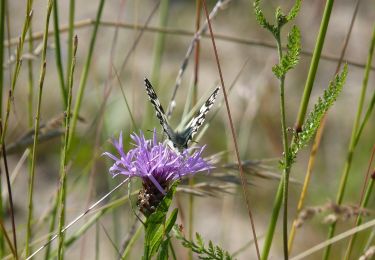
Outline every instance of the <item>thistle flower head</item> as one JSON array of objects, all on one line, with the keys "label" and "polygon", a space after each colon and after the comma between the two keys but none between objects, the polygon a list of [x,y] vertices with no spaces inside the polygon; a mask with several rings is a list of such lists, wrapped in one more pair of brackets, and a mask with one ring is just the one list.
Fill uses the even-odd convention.
[{"label": "thistle flower head", "polygon": [[120,174],[130,178],[134,177],[138,177],[142,179],[143,189],[139,192],[138,204],[142,212],[146,215],[153,212],[156,207],[164,196],[169,187],[170,183],[185,176],[191,176],[198,172],[206,171],[212,168],[210,164],[202,158],[202,153],[205,147],[185,149],[182,153],[178,153],[166,145],[157,141],[157,135],[154,129],[152,140],[146,140],[142,132],[138,135],[132,133],[131,138],[135,143],[135,147],[126,153],[123,147],[122,133],[121,132],[118,140],[113,139],[113,144],[119,155],[116,156],[106,151],[104,154],[114,160],[114,164],[109,170],[110,174],[114,177]]}]

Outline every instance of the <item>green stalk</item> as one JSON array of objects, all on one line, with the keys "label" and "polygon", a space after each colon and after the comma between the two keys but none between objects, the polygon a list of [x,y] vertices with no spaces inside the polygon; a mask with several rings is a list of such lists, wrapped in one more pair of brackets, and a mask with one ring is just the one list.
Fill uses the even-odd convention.
[{"label": "green stalk", "polygon": [[[164,51],[165,47],[165,43],[166,33],[162,32],[156,33],[156,36],[153,51],[153,65],[151,75],[151,82],[156,88],[160,88],[160,71],[162,62],[162,58]],[[159,27],[164,28],[166,27],[168,22],[169,4],[169,0],[161,0],[159,7]],[[146,107],[144,119],[142,124],[147,124],[153,120],[154,114],[152,107],[147,105]],[[150,125],[145,125],[143,126],[147,127]]]},{"label": "green stalk", "polygon": [[[366,208],[368,204],[373,188],[374,184],[374,179],[371,179],[368,185],[367,186],[364,198],[360,206],[362,208]],[[348,245],[345,257],[345,259],[350,259],[350,257],[352,249],[357,237],[357,233],[355,233],[351,238]],[[356,220],[355,227],[357,227],[362,224],[362,215],[359,215],[357,219]]]},{"label": "green stalk", "polygon": [[43,41],[42,60],[40,72],[39,85],[39,92],[37,104],[37,109],[35,118],[34,131],[34,135],[32,151],[32,155],[31,168],[29,180],[28,215],[27,222],[26,239],[26,243],[25,248],[26,256],[29,256],[30,250],[31,228],[33,208],[33,199],[34,183],[36,160],[36,149],[38,140],[39,132],[40,117],[42,96],[44,81],[46,70],[46,52],[47,48],[48,32],[49,22],[53,4],[53,0],[49,0],[48,3],[44,32]]},{"label": "green stalk", "polygon": [[[156,35],[156,39],[153,52],[153,65],[151,77],[153,83],[157,86],[159,85],[159,79],[161,66],[161,62],[164,51],[166,34],[162,32],[161,32]],[[166,28],[168,22],[169,4],[169,0],[162,0],[160,4],[159,15],[159,27],[164,28]]]},{"label": "green stalk", "polygon": [[[33,62],[32,60],[28,60],[27,65],[28,63],[28,125],[29,129],[32,129],[33,125],[33,101],[34,83],[33,66]],[[30,24],[28,34],[30,39],[28,45],[29,52],[32,53],[34,46],[32,36],[32,21],[30,21]],[[29,153],[28,158],[28,170],[29,176],[31,176],[32,162],[32,155],[33,154]],[[27,10],[31,10],[33,1],[32,0],[28,0],[27,3]],[[26,244],[29,244],[29,238],[26,239]]]},{"label": "green stalk", "polygon": [[75,36],[74,41],[72,63],[70,66],[71,69],[70,73],[70,77],[68,85],[68,95],[65,124],[64,149],[63,147],[62,160],[61,174],[60,181],[60,196],[59,194],[60,199],[59,204],[60,208],[59,229],[59,240],[58,255],[58,259],[63,259],[64,252],[63,249],[65,235],[62,231],[64,227],[65,223],[65,218],[66,196],[66,178],[67,172],[68,144],[70,129],[71,106],[72,98],[73,81],[73,77],[76,61],[76,54],[78,42],[77,36]]},{"label": "green stalk", "polygon": [[88,55],[84,66],[78,89],[76,101],[72,118],[71,131],[69,138],[68,145],[68,151],[75,133],[76,126],[78,118],[82,100],[88,75],[91,63],[94,48],[96,40],[97,32],[99,27],[101,16],[103,9],[105,1],[106,0],[100,0],[99,6],[95,21],[94,28],[91,40],[90,42]]},{"label": "green stalk", "polygon": [[75,9],[75,0],[70,0],[69,7],[69,21],[68,26],[69,24],[68,35],[68,40],[67,63],[67,74],[66,83],[67,85],[70,77],[70,72],[71,70],[70,65],[72,64],[73,46],[74,29]]},{"label": "green stalk", "polygon": [[67,95],[64,82],[63,68],[61,54],[60,38],[59,27],[59,22],[58,5],[58,1],[55,1],[54,5],[53,6],[54,29],[54,34],[56,50],[55,49],[56,63],[57,69],[60,85],[61,92],[63,100],[63,107],[65,108],[67,105]]},{"label": "green stalk", "polygon": [[[194,52],[194,77],[192,95],[192,106],[196,105],[197,101],[198,89],[199,67],[200,42],[201,41],[197,41]],[[188,238],[191,242],[193,240],[194,226],[194,195],[189,193],[189,198],[188,219],[189,223]],[[200,28],[200,21],[202,5],[201,0],[196,0],[195,23],[195,31],[198,32]],[[195,181],[194,176],[191,176],[188,181],[189,187],[193,188]],[[189,249],[188,254],[189,260],[193,260],[193,251]],[[170,244],[172,250],[173,249],[172,244]]]},{"label": "green stalk", "polygon": [[[0,64],[4,64],[4,39],[5,17],[5,1],[3,0],[4,1],[0,1]],[[3,86],[4,76],[3,69],[1,69],[0,72],[0,118],[2,121],[2,110],[3,90]],[[5,246],[4,236],[0,236],[0,258],[3,258],[4,254]],[[4,220],[4,216],[3,203],[2,196],[0,196],[0,218]],[[0,194],[2,194],[2,182],[0,178]]]},{"label": "green stalk", "polygon": [[[284,159],[283,157],[284,162],[283,177],[281,183],[284,183],[283,188],[284,213],[283,220],[283,237],[284,255],[284,259],[288,259],[288,229],[287,225],[288,195],[288,188],[290,167],[290,163],[288,159],[288,142],[286,122],[285,101],[285,76],[280,77],[280,104],[281,122],[282,140],[284,153]],[[277,41],[279,61],[281,62],[283,56],[282,53],[282,49],[280,35],[278,32],[277,37]]]},{"label": "green stalk", "polygon": [[[32,60],[28,60],[28,91],[29,89],[28,98],[28,126],[31,128],[33,125],[33,97],[34,83],[33,68],[33,64]],[[28,33],[29,37],[28,47],[29,47],[30,54],[33,50],[34,46],[32,36],[32,21],[30,21],[29,29]],[[31,10],[32,6],[33,0],[28,0],[27,3],[27,10]]]},{"label": "green stalk", "polygon": [[[3,64],[4,62],[4,40],[5,22],[5,17],[6,1],[0,1],[0,64]],[[0,118],[2,118],[2,109],[3,91],[4,71],[2,68],[0,71]],[[1,241],[3,241],[3,239],[1,236]],[[1,198],[0,200],[1,202]]]},{"label": "green stalk", "polygon": [[316,44],[314,50],[309,70],[307,79],[305,84],[304,91],[299,110],[295,127],[296,130],[299,131],[304,121],[312,89],[321,55],[322,50],[329,22],[334,0],[327,0],[320,27]]},{"label": "green stalk", "polygon": [[[59,194],[58,191],[54,201],[53,206],[51,213],[51,216],[49,228],[49,235],[47,241],[51,240],[53,236],[54,229],[56,221],[57,213],[59,198]],[[45,255],[44,259],[46,260],[51,259],[50,257],[51,247],[51,243],[49,243],[46,247],[45,251]]]},{"label": "green stalk", "polygon": [[[31,10],[26,10],[25,20],[22,31],[21,36],[18,41],[15,67],[11,84],[11,88],[9,92],[8,97],[5,118],[3,121],[4,122],[3,126],[3,130],[0,141],[0,145],[2,145],[4,141],[6,134],[8,123],[13,95],[18,77],[21,67],[22,63],[22,59],[21,58],[26,35],[31,21],[32,15],[32,10],[30,9]],[[31,8],[31,4],[26,7]]]},{"label": "green stalk", "polygon": [[283,191],[284,187],[283,182],[284,184],[283,177],[278,187],[278,189],[275,197],[276,197],[273,205],[273,209],[271,215],[270,223],[269,223],[264,243],[262,252],[261,257],[262,260],[267,260],[269,255],[269,252],[271,247],[274,234],[278,218],[278,217],[281,207],[283,196]]},{"label": "green stalk", "polygon": [[[319,62],[324,41],[333,5],[334,0],[327,0],[323,16],[318,35],[317,40],[313,54],[308,75],[305,86],[303,96],[301,101],[296,123],[294,128],[298,131],[301,127],[304,121],[312,89],[316,74],[317,69]],[[271,218],[266,235],[262,253],[262,259],[267,259],[270,251],[275,230],[276,224],[283,199],[284,194],[283,191],[286,185],[284,183],[284,177],[279,185],[274,203],[273,209],[271,214]]]},{"label": "green stalk", "polygon": [[129,255],[132,248],[134,244],[139,237],[141,233],[142,229],[143,231],[143,227],[141,224],[137,229],[136,231],[130,240],[129,243],[123,253],[121,259],[125,259],[123,260],[129,259]]},{"label": "green stalk", "polygon": [[[362,84],[362,88],[356,116],[352,131],[352,133],[347,156],[347,161],[346,161],[344,170],[341,178],[339,191],[337,197],[337,203],[341,204],[344,194],[348,176],[351,166],[353,154],[365,124],[367,123],[367,115],[371,113],[373,106],[371,101],[369,109],[363,122],[360,127],[360,121],[363,109],[368,83],[369,75],[373,57],[375,44],[375,23],[369,49],[369,53],[367,57],[366,67]],[[350,256],[352,248],[356,235],[354,235],[350,241],[346,253],[346,257]],[[329,238],[334,234],[335,225],[331,225],[330,229]],[[372,179],[366,192],[366,196],[369,189],[371,193],[372,188],[372,184],[373,180]],[[357,227],[361,222],[361,218],[358,218],[356,225]],[[329,254],[329,247],[326,248],[326,254]],[[374,100],[375,94],[374,92],[373,100]]]}]

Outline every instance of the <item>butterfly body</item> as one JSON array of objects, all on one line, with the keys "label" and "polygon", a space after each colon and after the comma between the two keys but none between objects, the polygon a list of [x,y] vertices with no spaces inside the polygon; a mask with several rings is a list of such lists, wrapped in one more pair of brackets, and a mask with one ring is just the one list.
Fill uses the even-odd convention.
[{"label": "butterfly body", "polygon": [[173,147],[180,151],[187,149],[189,141],[191,141],[193,137],[196,133],[205,120],[205,116],[213,105],[216,99],[216,97],[220,88],[217,87],[200,109],[187,125],[185,129],[181,131],[176,131],[171,128],[169,124],[163,108],[157,96],[155,91],[150,82],[146,77],[145,82],[146,91],[148,95],[150,101],[155,109],[156,115],[160,123],[163,128],[164,132],[167,136]]}]

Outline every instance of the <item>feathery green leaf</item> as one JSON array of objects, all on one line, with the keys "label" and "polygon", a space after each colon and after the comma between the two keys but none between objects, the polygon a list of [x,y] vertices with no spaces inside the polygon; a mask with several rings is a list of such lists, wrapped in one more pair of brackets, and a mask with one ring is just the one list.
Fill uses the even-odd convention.
[{"label": "feathery green leaf", "polygon": [[314,106],[313,110],[311,111],[302,127],[302,131],[296,134],[296,141],[292,145],[289,152],[289,156],[294,160],[299,150],[308,144],[311,139],[315,133],[320,124],[321,120],[324,115],[333,104],[336,99],[341,91],[346,80],[347,72],[347,64],[345,64],[344,68],[341,74],[336,75],[333,81],[331,81],[328,88],[324,92],[323,97],[319,97],[318,102]]},{"label": "feathery green leaf", "polygon": [[282,58],[279,64],[275,65],[272,69],[277,78],[280,78],[284,76],[289,70],[294,68],[297,64],[299,60],[299,58],[301,47],[301,38],[299,29],[295,26],[294,25],[291,31],[288,36],[287,51],[287,52]]},{"label": "feathery green leaf", "polygon": [[176,224],[174,228],[176,238],[180,240],[181,240],[182,245],[187,248],[190,249],[197,254],[199,259],[210,260],[231,260],[233,259],[228,252],[224,250],[220,247],[213,244],[210,240],[207,247],[206,248],[202,237],[199,233],[196,233],[196,241],[192,240],[191,242],[187,239],[186,239],[179,227]]},{"label": "feathery green leaf", "polygon": [[286,17],[286,18],[288,22],[294,19],[298,13],[300,9],[301,3],[303,1],[299,0],[296,0],[296,3],[295,4],[290,11]]}]

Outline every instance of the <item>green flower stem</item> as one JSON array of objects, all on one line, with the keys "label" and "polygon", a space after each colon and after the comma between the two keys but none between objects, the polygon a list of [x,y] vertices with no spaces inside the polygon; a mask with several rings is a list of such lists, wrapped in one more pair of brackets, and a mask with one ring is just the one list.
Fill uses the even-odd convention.
[{"label": "green flower stem", "polygon": [[61,54],[60,36],[59,29],[58,1],[55,1],[53,7],[54,28],[54,36],[56,49],[55,51],[56,63],[61,92],[63,99],[63,107],[65,108],[67,105],[67,95],[64,82],[63,68]]},{"label": "green flower stem", "polygon": [[[33,103],[34,83],[33,66],[33,62],[32,60],[28,60],[27,65],[28,63],[28,125],[29,129],[33,129]],[[32,36],[32,21],[30,21],[29,29],[28,34],[30,39],[28,43],[28,48],[30,53],[32,53],[34,46]],[[32,155],[29,151],[28,160],[28,175],[31,176],[32,162]],[[28,0],[27,2],[27,6],[26,10],[31,10],[33,1],[32,0]],[[28,237],[26,244],[26,245],[30,243],[28,241],[29,239]]]},{"label": "green flower stem", "polygon": [[[288,205],[288,187],[290,167],[290,163],[288,159],[288,141],[286,123],[285,100],[285,75],[280,78],[280,106],[282,134],[282,139],[284,154],[284,162],[283,177],[281,182],[283,182],[283,199],[284,205],[283,228],[283,237],[284,255],[284,259],[288,259],[288,233],[287,220],[288,213],[287,215]],[[281,61],[283,56],[282,53],[282,49],[281,45],[280,34],[277,34],[277,41],[279,60]]]},{"label": "green flower stem", "polygon": [[[370,69],[372,62],[375,44],[375,23],[374,26],[371,43],[370,44],[369,53],[367,57],[366,67],[363,80],[357,115],[355,120],[355,124],[352,131],[352,141],[351,139],[353,150],[354,150],[357,144],[365,124],[367,123],[367,119],[372,110],[375,98],[375,93],[374,93],[371,104],[369,105],[369,109],[366,113],[365,118],[359,128],[359,123],[363,108],[367,88]],[[370,184],[367,186],[365,198],[360,207],[367,207],[368,198],[371,194],[373,183],[373,179],[371,179]],[[346,255],[346,259],[350,258],[351,251],[357,235],[355,233],[352,237],[347,248]],[[357,219],[356,226],[360,225],[362,222],[362,218],[359,216]],[[345,183],[341,184],[345,186]],[[350,169],[350,164],[349,167]]]},{"label": "green flower stem", "polygon": [[99,26],[102,13],[105,1],[106,0],[100,0],[100,1],[93,31],[92,37],[90,42],[88,54],[83,70],[78,89],[77,93],[76,102],[73,113],[71,125],[71,130],[68,143],[68,150],[69,150],[72,140],[73,137],[75,133],[77,121],[79,116],[79,113],[83,96],[88,75],[90,68],[94,48],[96,40],[97,33]]},{"label": "green flower stem", "polygon": [[274,234],[276,225],[277,223],[278,217],[282,202],[283,196],[284,182],[284,178],[282,178],[278,187],[275,200],[273,205],[273,209],[271,215],[270,223],[269,223],[262,251],[261,258],[263,260],[267,260],[269,255],[269,252],[271,247]]},{"label": "green flower stem", "polygon": [[[54,229],[56,222],[58,205],[59,201],[59,198],[58,193],[59,195],[58,191],[55,197],[51,213],[49,228],[49,235],[47,241],[51,240],[53,236]],[[45,251],[45,255],[44,259],[47,260],[51,259],[50,255],[51,249],[51,243],[49,243],[46,247]]]},{"label": "green flower stem", "polygon": [[[347,181],[352,164],[353,157],[354,151],[358,142],[359,138],[358,133],[361,133],[360,129],[364,129],[360,125],[361,116],[364,104],[367,87],[368,84],[369,68],[371,65],[374,50],[375,38],[375,28],[373,34],[366,66],[365,73],[362,86],[361,94],[355,119],[352,131],[346,160],[340,181],[340,184],[336,199],[336,203],[339,205],[341,204],[343,199],[346,187]],[[335,231],[336,223],[330,224],[328,235],[328,239],[333,237]],[[332,246],[328,245],[325,250],[323,259],[327,260],[329,257],[331,247]],[[368,121],[364,121],[365,123]]]},{"label": "green flower stem", "polygon": [[[32,60],[28,60],[28,92],[29,90],[28,97],[28,124],[30,128],[33,126],[33,93],[34,85],[33,66],[33,62]],[[33,32],[32,31],[32,21],[30,21],[29,29],[28,34],[29,40],[28,44],[30,54],[33,50],[34,46],[32,36]],[[27,10],[31,10],[33,0],[28,0],[27,5]]]},{"label": "green flower stem", "polygon": [[58,255],[58,259],[63,259],[63,249],[65,236],[62,231],[64,227],[65,223],[65,218],[66,196],[66,178],[67,172],[68,144],[70,129],[70,121],[72,97],[73,79],[74,72],[76,61],[76,54],[78,42],[77,36],[75,36],[73,44],[73,52],[72,63],[70,66],[71,70],[69,74],[70,76],[68,87],[68,96],[66,114],[65,125],[65,129],[64,144],[61,163],[62,167],[61,166],[60,187],[60,196],[59,194],[60,199],[59,204],[60,208],[59,229],[59,240]]},{"label": "green flower stem", "polygon": [[75,0],[70,0],[69,7],[69,14],[68,33],[68,40],[67,44],[68,48],[67,53],[67,69],[66,76],[67,74],[66,83],[67,85],[69,81],[71,68],[69,67],[72,63],[73,47],[74,30],[75,26],[74,27],[75,11]]},{"label": "green flower stem", "polygon": [[46,70],[46,52],[47,48],[48,32],[49,22],[53,4],[53,0],[49,0],[48,3],[45,24],[43,40],[43,47],[41,61],[42,61],[41,65],[39,83],[39,91],[37,105],[37,109],[35,118],[34,129],[34,134],[32,152],[32,157],[29,183],[28,204],[28,213],[26,235],[26,243],[25,248],[26,256],[28,256],[30,252],[30,247],[29,247],[31,236],[31,228],[33,208],[33,199],[34,183],[36,163],[36,150],[38,141],[39,131],[40,118],[42,97],[44,81]]},{"label": "green flower stem", "polygon": [[327,0],[323,16],[318,35],[311,62],[309,70],[308,75],[304,89],[304,91],[299,110],[296,123],[294,128],[298,131],[301,127],[303,123],[305,118],[308,105],[310,99],[310,95],[312,90],[319,62],[327,30],[334,1],[335,0]]},{"label": "green flower stem", "polygon": [[[22,31],[21,35],[18,40],[17,50],[16,57],[16,62],[11,83],[11,88],[9,91],[6,110],[5,119],[1,116],[3,120],[4,124],[3,125],[3,131],[1,136],[0,145],[3,143],[6,135],[9,117],[10,113],[11,105],[15,88],[18,78],[22,63],[22,59],[21,58],[26,35],[31,21],[32,15],[32,10],[30,9],[31,10],[26,10],[25,20]],[[28,5],[29,8],[31,8],[31,3],[30,6]]]},{"label": "green flower stem", "polygon": [[122,255],[122,259],[129,259],[129,255],[132,248],[134,244],[139,237],[141,233],[142,229],[143,231],[143,227],[144,226],[140,225],[139,226],[134,234],[131,238],[128,245],[127,246]]},{"label": "green flower stem", "polygon": [[[5,18],[5,2],[7,1],[0,1],[0,64],[3,64],[4,60],[4,38]],[[2,68],[0,71],[0,117],[2,121],[2,111],[3,103],[2,105],[3,95],[3,89],[4,71]],[[4,236],[0,236],[0,258],[2,259],[4,255],[5,245]],[[0,215],[1,219],[5,219],[4,213],[2,196],[0,196]],[[2,194],[2,183],[0,178],[0,194]]]},{"label": "green flower stem", "polygon": [[[305,86],[303,96],[301,101],[296,123],[294,128],[298,131],[301,127],[304,121],[312,89],[316,74],[317,69],[321,55],[323,45],[325,38],[332,9],[334,0],[327,0],[323,16],[318,35],[317,40],[313,54],[308,75]],[[281,206],[283,196],[286,196],[283,192],[287,186],[284,182],[286,180],[283,178],[279,185],[276,196],[271,217],[271,221],[268,228],[262,253],[262,259],[267,259],[272,242],[277,220]],[[284,175],[284,177],[288,177],[289,173],[287,171]],[[294,141],[292,139],[292,144]]]},{"label": "green flower stem", "polygon": [[[166,34],[163,32],[161,32],[156,35],[156,41],[154,45],[153,56],[153,65],[151,77],[153,84],[158,85],[159,85],[159,80],[161,64],[162,57],[164,52]],[[168,27],[167,26],[169,9],[169,0],[162,0],[160,4],[159,13],[160,11],[159,18],[159,27],[164,28]]]},{"label": "green flower stem", "polygon": [[[5,17],[6,1],[0,1],[0,64],[3,64],[4,62],[4,40],[5,22]],[[0,71],[0,116],[2,119],[2,107],[3,93],[3,89],[4,71],[2,68]],[[1,241],[3,242],[3,237],[0,237]],[[1,250],[2,252],[4,251],[2,250]],[[1,202],[1,198],[0,200]]]},{"label": "green flower stem", "polygon": [[[374,179],[371,179],[370,182],[367,187],[366,190],[364,198],[360,206],[362,208],[366,208],[368,204],[373,188],[374,184]],[[352,248],[355,242],[357,237],[357,233],[355,233],[351,238],[348,245],[345,257],[345,259],[350,259]],[[360,214],[356,220],[355,227],[357,227],[362,224],[362,215],[361,216]]]}]

